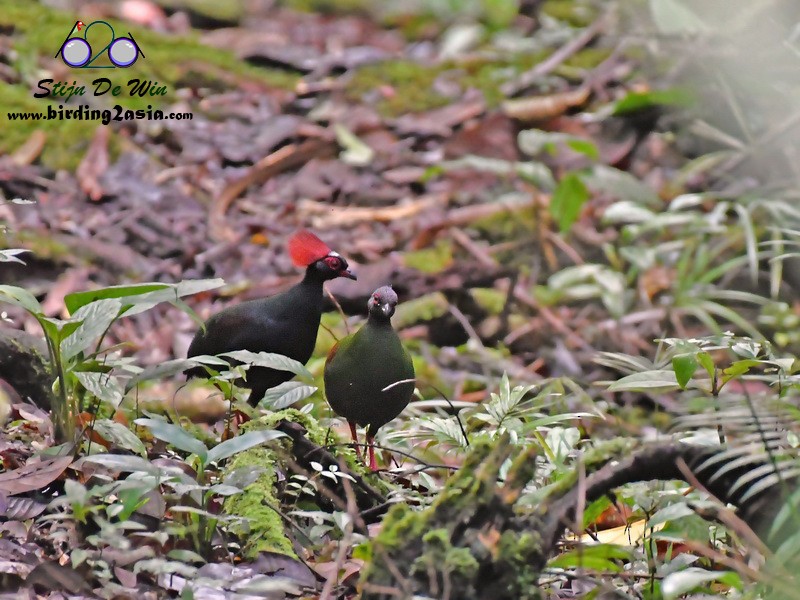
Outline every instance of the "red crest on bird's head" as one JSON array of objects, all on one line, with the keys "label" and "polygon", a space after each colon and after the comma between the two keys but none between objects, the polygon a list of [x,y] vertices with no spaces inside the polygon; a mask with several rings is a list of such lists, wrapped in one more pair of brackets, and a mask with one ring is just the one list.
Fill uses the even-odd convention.
[{"label": "red crest on bird's head", "polygon": [[306,267],[328,255],[332,250],[315,235],[309,231],[305,230],[300,230],[291,236],[288,242],[288,251],[294,265],[300,267]]}]

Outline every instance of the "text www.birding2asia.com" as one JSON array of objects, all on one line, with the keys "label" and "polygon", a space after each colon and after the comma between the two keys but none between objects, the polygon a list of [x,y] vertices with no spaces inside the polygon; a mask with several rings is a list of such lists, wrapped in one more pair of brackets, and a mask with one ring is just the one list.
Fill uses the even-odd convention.
[{"label": "text www.birding2asia.com", "polygon": [[[191,120],[194,115],[190,112],[166,112],[149,104],[146,108],[132,109],[116,104],[109,108],[101,109],[82,104],[72,107],[62,105],[48,105],[44,111],[11,111],[7,112],[9,121],[50,120],[72,120],[99,121],[106,125],[113,121],[154,120],[174,119],[179,120]],[[92,81],[93,86],[89,90],[95,96],[106,95],[117,96],[126,92],[131,96],[160,96],[166,94],[166,86],[154,87],[151,81],[130,80],[126,89],[118,85],[113,85],[108,78],[99,78]],[[40,98],[53,96],[63,98],[65,103],[74,97],[84,96],[87,92],[86,87],[75,83],[69,85],[65,82],[55,82],[51,79],[44,79],[38,82],[38,91],[34,93],[34,97]]]}]

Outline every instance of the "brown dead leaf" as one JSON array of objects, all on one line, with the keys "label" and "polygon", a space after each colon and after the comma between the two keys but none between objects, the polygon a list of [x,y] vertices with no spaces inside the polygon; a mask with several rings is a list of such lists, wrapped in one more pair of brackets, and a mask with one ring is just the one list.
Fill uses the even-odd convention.
[{"label": "brown dead leaf", "polygon": [[639,289],[643,296],[651,300],[658,294],[670,289],[675,281],[676,275],[675,269],[662,265],[656,265],[642,273],[639,278]]},{"label": "brown dead leaf", "polygon": [[487,531],[478,533],[478,538],[485,548],[488,549],[493,556],[497,554],[501,537],[500,533],[496,528],[492,528]]},{"label": "brown dead leaf", "polygon": [[93,201],[98,201],[104,196],[104,190],[99,180],[109,166],[108,145],[111,130],[106,126],[101,125],[96,128],[95,133],[85,156],[78,167],[76,173],[81,190]]},{"label": "brown dead leaf", "polygon": [[92,425],[95,419],[95,416],[87,412],[83,412],[75,416],[75,422],[77,426],[83,430],[83,435],[92,442],[101,445],[109,450],[112,444],[93,429]]},{"label": "brown dead leaf", "polygon": [[314,569],[321,577],[327,580],[338,576],[338,582],[343,585],[349,578],[359,574],[364,565],[364,561],[359,559],[346,559],[337,573],[334,572],[336,565],[335,561],[324,562],[315,564]]},{"label": "brown dead leaf", "polygon": [[46,133],[41,130],[35,130],[31,135],[10,157],[12,162],[18,166],[26,166],[32,164],[38,157],[44,148],[47,137]]},{"label": "brown dead leaf", "polygon": [[26,464],[21,468],[0,474],[0,487],[7,495],[11,496],[41,489],[58,478],[73,461],[73,456],[61,456]]},{"label": "brown dead leaf", "polygon": [[53,561],[41,563],[34,568],[25,580],[26,585],[33,586],[37,589],[51,591],[68,591],[71,593],[82,593],[87,594],[92,592],[91,587],[82,574],[70,567],[61,565],[57,562]]},{"label": "brown dead leaf", "polygon": [[444,146],[444,153],[447,158],[456,158],[471,154],[504,160],[518,160],[515,125],[508,116],[499,111],[495,111],[483,118],[471,121],[447,139]]},{"label": "brown dead leaf", "polygon": [[509,117],[525,123],[539,121],[555,117],[562,114],[571,108],[583,105],[589,99],[590,91],[589,87],[580,87],[573,90],[551,94],[546,96],[534,96],[508,100],[503,103],[502,107],[505,114]]}]

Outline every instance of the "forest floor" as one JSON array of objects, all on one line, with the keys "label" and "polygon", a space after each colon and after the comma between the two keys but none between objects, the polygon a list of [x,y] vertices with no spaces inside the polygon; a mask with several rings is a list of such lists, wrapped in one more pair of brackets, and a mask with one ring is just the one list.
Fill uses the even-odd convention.
[{"label": "forest floor", "polygon": [[[150,400],[148,416],[166,412],[176,422],[174,400],[179,368],[158,373],[151,369],[184,357],[197,323],[225,305],[286,290],[299,277],[284,242],[298,228],[310,228],[352,264],[359,280],[328,284],[331,296],[295,420],[347,431],[332,417],[319,390],[325,357],[335,342],[361,322],[373,289],[391,283],[402,301],[393,323],[413,355],[419,398],[398,421],[381,431],[379,444],[398,453],[380,476],[365,473],[382,497],[426,507],[464,457],[471,437],[505,434],[542,445],[547,456],[538,480],[542,487],[573,466],[581,444],[622,435],[648,440],[688,410],[676,393],[704,363],[674,361],[678,340],[690,341],[699,353],[775,361],[798,350],[795,263],[768,260],[792,247],[799,215],[789,183],[797,178],[793,135],[800,114],[783,88],[755,99],[747,93],[793,60],[767,44],[735,63],[726,43],[678,2],[651,2],[653,13],[638,5],[587,0],[418,2],[401,9],[388,2],[128,0],[116,3],[0,1],[0,280],[32,293],[38,316],[14,304],[3,308],[3,327],[40,335],[42,318],[70,319],[70,296],[89,288],[221,278],[224,283],[109,323],[102,340],[120,393],[92,387],[91,367],[74,361],[75,387],[87,408],[94,402],[111,403],[95,426],[90,409],[78,416],[91,424],[79,450],[66,457],[57,455],[50,415],[24,402],[11,400],[7,432],[0,434],[0,591],[93,597],[333,597],[353,596],[363,564],[365,541],[380,529],[380,518],[356,534],[345,509],[307,500],[331,467],[281,477],[269,494],[289,527],[262,553],[242,542],[242,530],[220,516],[230,473],[206,462],[196,445],[175,443],[174,430],[133,428],[147,443],[130,439],[140,394]],[[106,21],[119,36],[130,33],[144,54],[129,69],[69,69],[57,46],[75,22]],[[626,561],[610,552],[590,583],[567,574],[574,565],[564,558],[548,592],[559,597],[600,589],[596,585],[620,589],[631,597],[658,597],[654,562],[675,563],[663,544],[654,551],[639,541],[629,563],[644,568],[647,590],[612,566]],[[78,459],[98,450],[183,466],[203,497],[198,501],[186,487],[112,487],[130,473],[148,470],[132,464],[98,477],[97,464]],[[229,434],[222,421],[228,406],[202,390],[176,402],[195,442],[213,446]],[[660,506],[646,504],[637,488],[620,498],[611,526],[645,522]],[[10,114],[85,107],[111,122],[83,119],[11,120]],[[734,568],[696,581],[724,594],[738,588],[752,573]],[[755,363],[729,375],[736,392],[759,394],[769,390],[763,381],[738,381]],[[63,89],[84,88],[71,98],[33,97],[64,81]],[[153,381],[127,389],[136,369],[150,368]],[[89,39],[96,48],[112,41],[102,24]],[[107,78],[120,94],[97,94],[97,78]],[[731,38],[748,15],[727,15]],[[610,389],[609,382],[644,371],[644,376]],[[692,63],[692,53],[709,51],[707,64]],[[145,96],[130,93],[137,84],[150,85]],[[695,521],[679,536],[700,535]]]}]

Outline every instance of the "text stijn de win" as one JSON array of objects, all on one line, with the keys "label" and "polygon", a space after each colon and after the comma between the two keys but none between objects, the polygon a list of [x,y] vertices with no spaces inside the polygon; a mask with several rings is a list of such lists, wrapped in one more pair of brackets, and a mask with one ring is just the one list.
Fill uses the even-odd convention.
[{"label": "text stijn de win", "polygon": [[[53,79],[41,79],[38,83],[39,92],[32,94],[37,98],[51,96],[66,97],[66,102],[74,95],[85,96],[86,90],[84,85],[78,86],[76,81],[71,84],[67,82],[56,82],[52,89],[48,86],[54,83]],[[167,89],[165,85],[158,86],[158,82],[152,82],[148,80],[132,79],[127,82],[128,94],[132,96],[161,96],[166,95]],[[103,77],[93,80],[91,84],[94,88],[94,96],[101,96],[109,92],[114,96],[118,96],[124,91],[121,86],[113,84],[110,79]]]}]

